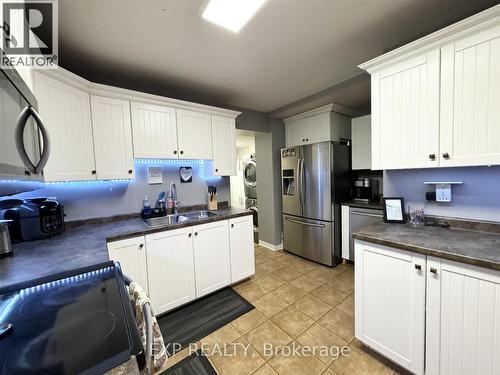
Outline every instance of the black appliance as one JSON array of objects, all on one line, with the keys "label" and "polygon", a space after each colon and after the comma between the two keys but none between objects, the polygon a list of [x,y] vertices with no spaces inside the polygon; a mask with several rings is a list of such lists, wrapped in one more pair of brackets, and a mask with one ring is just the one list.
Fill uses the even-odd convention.
[{"label": "black appliance", "polygon": [[[50,140],[46,129],[41,119],[37,113],[37,101],[34,95],[15,69],[0,69],[0,159],[0,177],[10,179],[20,179],[43,180],[42,171],[48,160],[50,147]],[[3,53],[0,48],[0,57]]]},{"label": "black appliance", "polygon": [[0,201],[0,210],[3,210],[3,218],[6,220],[13,220],[9,226],[11,238],[15,241],[25,241],[36,240],[55,236],[62,233],[65,229],[64,222],[64,210],[62,205],[55,200],[47,198],[35,198],[22,200],[16,199],[11,199]]},{"label": "black appliance", "polygon": [[136,356],[140,370],[145,368],[145,355],[121,270],[118,264],[109,262],[58,275],[0,289],[0,325],[4,327],[4,332],[0,334],[0,373],[12,375],[31,374],[60,375],[79,374],[102,374],[130,360],[132,356]]},{"label": "black appliance", "polygon": [[353,201],[363,203],[370,203],[378,198],[378,184],[376,180],[368,179],[370,178],[366,178],[361,180],[356,180],[353,187],[351,189],[351,193]]}]

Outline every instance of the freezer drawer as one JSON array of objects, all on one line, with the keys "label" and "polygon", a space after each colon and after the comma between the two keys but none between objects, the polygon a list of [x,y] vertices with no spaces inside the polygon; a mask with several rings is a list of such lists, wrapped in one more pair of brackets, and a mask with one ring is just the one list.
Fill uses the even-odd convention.
[{"label": "freezer drawer", "polygon": [[318,221],[295,216],[283,215],[283,226],[284,248],[285,250],[308,259],[330,266],[333,266],[338,260],[337,256],[334,259],[334,240],[335,228],[333,222]]}]

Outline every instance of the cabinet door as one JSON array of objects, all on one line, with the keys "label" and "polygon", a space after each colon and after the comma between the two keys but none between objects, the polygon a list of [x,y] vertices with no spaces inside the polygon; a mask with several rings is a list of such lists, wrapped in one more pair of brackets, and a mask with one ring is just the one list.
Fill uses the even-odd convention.
[{"label": "cabinet door", "polygon": [[287,121],[285,127],[286,147],[290,147],[297,146],[304,144],[305,137],[304,134],[304,128],[306,125],[306,119],[297,120]]},{"label": "cabinet door", "polygon": [[220,176],[237,175],[236,137],[235,120],[230,118],[218,116],[211,116],[212,126],[213,161],[213,174]]},{"label": "cabinet door", "polygon": [[119,262],[123,272],[132,279],[140,284],[144,290],[148,291],[148,281],[146,255],[145,242],[144,236],[142,236],[124,240],[108,243],[108,253],[110,260]]},{"label": "cabinet door", "polygon": [[500,109],[500,25],[458,41],[451,45],[445,46],[442,50],[442,61],[441,146],[441,158],[443,166],[466,166],[500,164]]},{"label": "cabinet door", "polygon": [[403,367],[416,374],[423,374],[424,370],[425,299],[426,293],[426,275],[425,270],[426,260],[425,256],[356,240],[355,245],[355,335],[362,342]]},{"label": "cabinet door", "polygon": [[132,141],[130,111],[130,106],[128,101],[111,98],[96,96],[91,96],[92,120],[94,147],[97,179],[120,179],[133,178],[134,174]]},{"label": "cabinet door", "polygon": [[427,269],[428,290],[426,336],[426,374],[483,375],[500,373],[500,272],[456,262],[429,257]]},{"label": "cabinet door", "polygon": [[134,158],[163,158],[174,159],[178,157],[177,136],[177,130],[175,108],[132,102],[131,105],[131,111]]},{"label": "cabinet door", "polygon": [[179,148],[179,159],[198,159],[209,160],[213,158],[212,149],[212,128],[211,119],[209,114],[193,111],[177,109],[177,124]]},{"label": "cabinet door", "polygon": [[330,127],[330,116],[331,112],[323,112],[306,118],[306,122],[304,131],[305,141],[301,142],[304,144],[310,144],[327,141],[331,140]]},{"label": "cabinet door", "polygon": [[39,112],[49,133],[51,143],[50,156],[44,171],[45,181],[62,181],[95,180],[95,166],[90,109],[90,98],[89,94],[79,89],[35,71],[35,87],[39,108]]},{"label": "cabinet door", "polygon": [[250,215],[229,220],[230,255],[231,257],[231,282],[233,283],[249,277],[255,273],[255,263],[253,237],[253,216]]},{"label": "cabinet door", "polygon": [[438,167],[439,139],[439,92],[440,88],[439,73],[439,50],[435,50],[406,60],[372,74],[372,169],[388,169]]},{"label": "cabinet door", "polygon": [[194,237],[194,251],[196,282],[196,295],[198,298],[231,284],[230,255],[228,225],[228,220],[216,222],[193,227]]},{"label": "cabinet door", "polygon": [[192,232],[191,228],[183,228],[181,229],[171,230],[146,236],[147,256],[150,298],[156,315],[160,314],[186,303],[196,298]]},{"label": "cabinet door", "polygon": [[371,169],[371,116],[368,115],[352,119],[352,169],[355,170]]}]

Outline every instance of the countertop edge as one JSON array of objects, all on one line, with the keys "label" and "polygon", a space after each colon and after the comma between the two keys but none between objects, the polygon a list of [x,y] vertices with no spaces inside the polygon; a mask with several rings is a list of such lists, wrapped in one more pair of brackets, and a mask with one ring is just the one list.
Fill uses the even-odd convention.
[{"label": "countertop edge", "polygon": [[453,253],[446,252],[429,248],[388,240],[362,233],[355,233],[351,236],[355,239],[374,243],[396,248],[401,250],[413,252],[425,255],[429,255],[435,257],[459,262],[500,271],[500,263],[493,262],[483,259],[473,258]]},{"label": "countertop edge", "polygon": [[221,216],[213,216],[206,219],[193,221],[187,221],[182,223],[170,225],[166,225],[154,227],[147,227],[145,224],[144,230],[133,231],[123,234],[113,235],[105,238],[107,243],[113,242],[156,233],[178,229],[220,221],[241,217],[254,214],[250,211],[241,211],[243,212],[238,212],[220,215]]}]

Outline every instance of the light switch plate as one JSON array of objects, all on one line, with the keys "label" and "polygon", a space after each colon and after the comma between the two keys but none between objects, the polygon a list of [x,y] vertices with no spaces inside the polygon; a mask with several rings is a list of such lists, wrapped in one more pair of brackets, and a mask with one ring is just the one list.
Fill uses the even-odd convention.
[{"label": "light switch plate", "polygon": [[163,183],[163,179],[162,168],[160,167],[148,167],[148,182],[150,185],[155,184],[161,184]]},{"label": "light switch plate", "polygon": [[437,184],[436,187],[436,201],[439,202],[451,202],[451,185],[449,184]]}]

